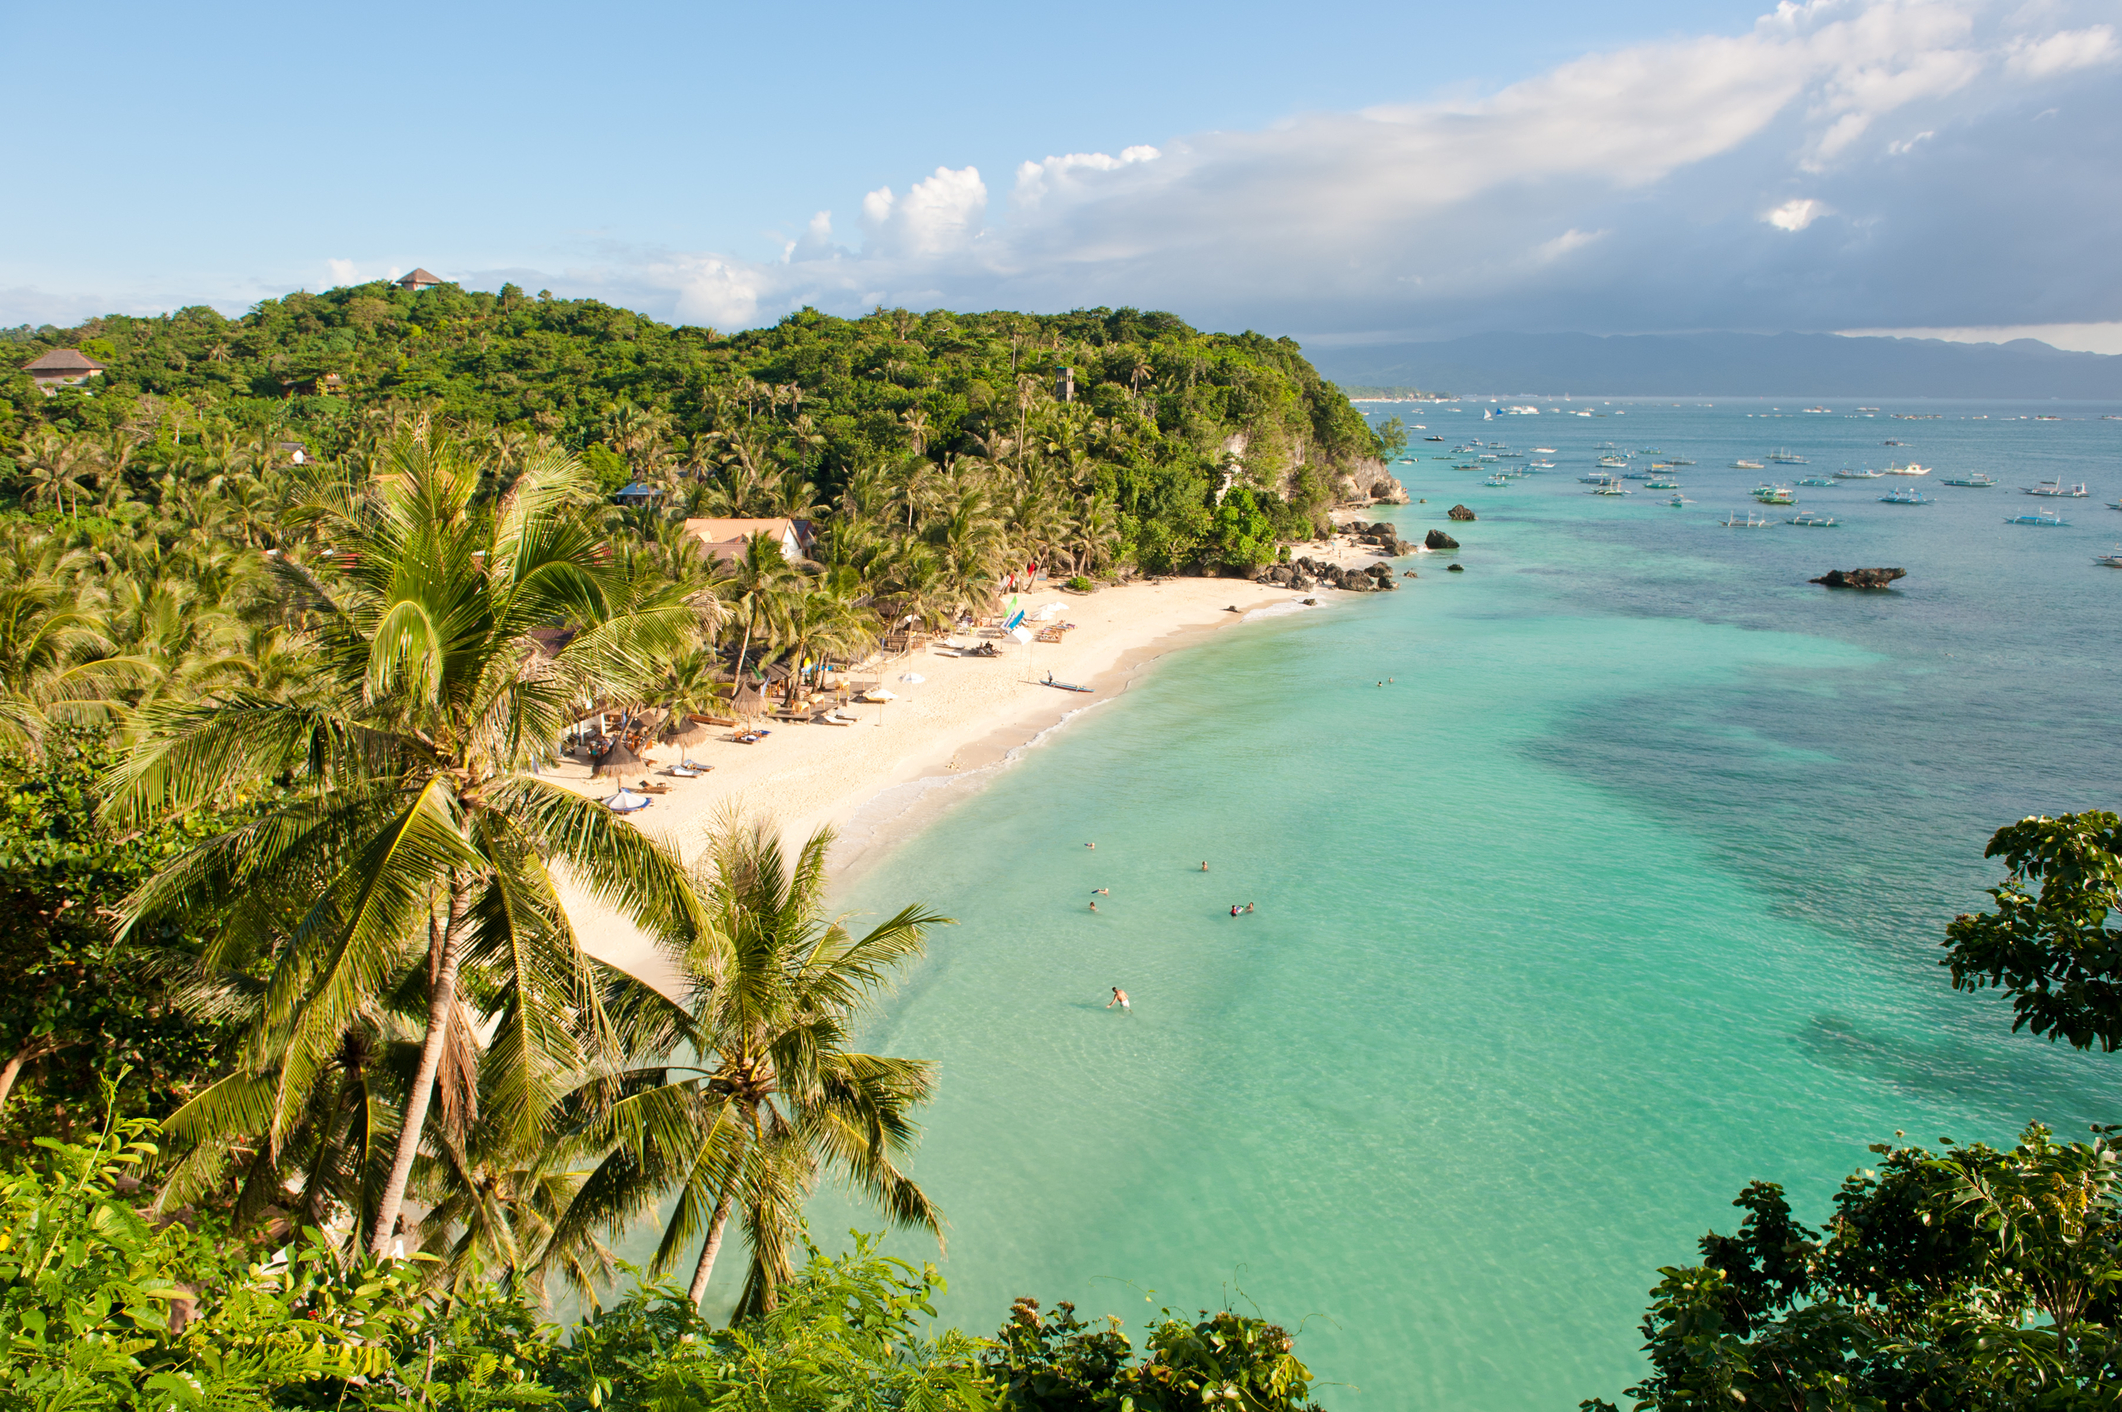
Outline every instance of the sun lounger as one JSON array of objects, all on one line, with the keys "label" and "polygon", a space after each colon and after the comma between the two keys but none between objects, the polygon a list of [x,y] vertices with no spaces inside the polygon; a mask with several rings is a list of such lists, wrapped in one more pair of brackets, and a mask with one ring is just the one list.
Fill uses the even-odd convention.
[{"label": "sun lounger", "polygon": [[821,723],[838,726],[852,726],[859,723],[856,718],[842,715],[836,707],[828,710],[816,719]]},{"label": "sun lounger", "polygon": [[665,794],[669,792],[671,787],[666,784],[657,784],[644,780],[635,786],[635,792],[645,794]]},{"label": "sun lounger", "polygon": [[673,767],[674,770],[684,770],[703,775],[712,771],[715,766],[699,763],[688,758],[681,761],[678,766]]},{"label": "sun lounger", "polygon": [[749,745],[754,744],[772,733],[770,729],[756,729],[749,731],[741,732],[730,737],[732,741]]}]

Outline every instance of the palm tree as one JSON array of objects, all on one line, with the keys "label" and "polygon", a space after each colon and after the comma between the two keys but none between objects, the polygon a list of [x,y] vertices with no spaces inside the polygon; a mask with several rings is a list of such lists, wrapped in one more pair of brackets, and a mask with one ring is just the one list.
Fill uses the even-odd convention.
[{"label": "palm tree", "polygon": [[[528,1145],[551,1113],[550,1095],[609,1035],[588,962],[556,890],[553,865],[672,945],[697,940],[702,912],[675,857],[591,801],[532,773],[585,702],[636,693],[645,662],[695,641],[712,607],[674,595],[652,596],[620,577],[569,501],[591,493],[580,463],[554,451],[534,454],[507,498],[490,509],[474,508],[482,468],[461,442],[416,430],[401,434],[382,457],[386,474],[320,511],[338,552],[324,575],[282,562],[283,581],[317,623],[319,685],[292,702],[238,689],[215,703],[163,707],[144,716],[145,745],[113,773],[107,808],[120,817],[181,810],[272,780],[284,781],[285,804],[198,847],[146,884],[128,905],[125,926],[180,909],[229,918],[204,959],[224,969],[271,958],[262,1014],[247,1043],[248,1067],[280,1071],[265,1135],[277,1147],[297,1120],[311,1088],[354,1019],[411,990],[425,1011],[420,1050],[367,1242],[379,1255],[390,1246],[446,1053],[487,1039],[486,1119]],[[558,625],[576,632],[547,650],[531,633]]]},{"label": "palm tree", "polygon": [[765,531],[746,538],[743,549],[730,564],[727,576],[720,581],[722,598],[731,616],[742,620],[744,628],[732,678],[740,682],[747,665],[749,648],[758,629],[773,623],[780,599],[797,574],[785,557],[780,540]]},{"label": "palm tree", "polygon": [[794,668],[788,677],[786,691],[788,701],[793,704],[801,676],[801,669],[807,659],[824,660],[829,657],[855,658],[874,641],[874,617],[860,611],[846,596],[829,588],[816,588],[788,594],[782,606],[780,636],[791,652]]},{"label": "palm tree", "polygon": [[725,816],[711,834],[698,883],[712,943],[686,955],[680,1000],[639,991],[627,1019],[638,1041],[659,1054],[689,1046],[698,1065],[646,1071],[659,1081],[621,1098],[601,1121],[607,1131],[633,1135],[585,1184],[585,1191],[610,1190],[618,1173],[652,1172],[681,1184],[651,1268],[660,1273],[705,1232],[688,1290],[696,1305],[703,1302],[731,1214],[739,1215],[752,1261],[731,1322],[769,1311],[793,1270],[790,1256],[805,1201],[825,1167],[834,1168],[875,1199],[892,1222],[940,1233],[941,1212],[897,1166],[917,1135],[909,1112],[933,1092],[933,1067],[925,1062],[852,1052],[848,1047],[856,1021],[896,967],[921,955],[927,930],[951,920],[911,905],[859,938],[823,911],[830,829],[814,832],[789,866],[773,824]]}]

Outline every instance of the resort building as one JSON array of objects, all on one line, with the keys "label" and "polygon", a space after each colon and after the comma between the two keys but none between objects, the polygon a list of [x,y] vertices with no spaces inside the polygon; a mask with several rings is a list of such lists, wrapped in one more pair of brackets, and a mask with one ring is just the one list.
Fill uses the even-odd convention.
[{"label": "resort building", "polygon": [[614,494],[615,503],[626,506],[647,506],[662,498],[664,493],[663,489],[638,480],[630,483]]},{"label": "resort building", "polygon": [[24,365],[23,369],[46,396],[52,396],[61,386],[78,386],[101,373],[105,366],[87,357],[74,348],[49,352]]},{"label": "resort building", "polygon": [[746,541],[761,533],[769,534],[779,541],[784,557],[791,561],[802,559],[808,547],[805,523],[788,518],[688,518],[684,524],[685,532],[696,539],[710,557],[727,562],[741,556]]},{"label": "resort building", "polygon": [[401,288],[416,291],[445,283],[441,278],[424,269],[416,267],[413,271],[399,279],[397,283]]}]

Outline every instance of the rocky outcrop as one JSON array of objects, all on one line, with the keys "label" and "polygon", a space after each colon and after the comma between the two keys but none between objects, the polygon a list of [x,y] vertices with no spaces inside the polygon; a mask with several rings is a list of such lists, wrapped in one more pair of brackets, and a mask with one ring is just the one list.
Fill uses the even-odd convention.
[{"label": "rocky outcrop", "polygon": [[1890,567],[1856,569],[1847,571],[1834,570],[1809,582],[1832,588],[1886,589],[1896,580],[1906,577],[1906,569]]},{"label": "rocky outcrop", "polygon": [[1465,571],[1463,565],[1455,563],[1448,566],[1448,572],[1461,573]]},{"label": "rocky outcrop", "polygon": [[1460,547],[1458,541],[1440,529],[1431,529],[1425,537],[1425,546],[1432,551],[1445,550],[1455,550]]},{"label": "rocky outcrop", "polygon": [[1472,522],[1477,519],[1476,513],[1462,504],[1455,504],[1448,512],[1448,518],[1454,521]]},{"label": "rocky outcrop", "polygon": [[1261,570],[1256,576],[1256,582],[1289,587],[1295,591],[1305,592],[1320,584],[1352,592],[1394,591],[1399,587],[1388,564],[1380,563],[1358,567],[1343,566],[1301,557],[1288,564],[1278,564]]},{"label": "rocky outcrop", "polygon": [[1403,485],[1395,478],[1388,475],[1383,475],[1373,481],[1369,488],[1370,497],[1377,502],[1403,505],[1410,502],[1410,495]]},{"label": "rocky outcrop", "polygon": [[1410,552],[1413,546],[1398,537],[1395,524],[1387,522],[1366,523],[1361,521],[1353,521],[1342,527],[1343,531],[1351,535],[1361,542],[1371,544],[1384,553],[1396,556]]}]

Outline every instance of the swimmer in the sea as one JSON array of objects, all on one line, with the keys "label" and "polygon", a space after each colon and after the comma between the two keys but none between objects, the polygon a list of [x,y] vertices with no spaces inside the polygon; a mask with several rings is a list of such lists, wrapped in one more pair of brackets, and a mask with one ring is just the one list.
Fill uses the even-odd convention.
[{"label": "swimmer in the sea", "polygon": [[1117,1005],[1127,1013],[1131,1013],[1131,1007],[1127,993],[1116,986],[1111,989],[1113,998],[1105,1008],[1109,1010]]}]

